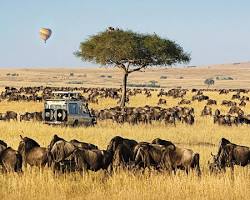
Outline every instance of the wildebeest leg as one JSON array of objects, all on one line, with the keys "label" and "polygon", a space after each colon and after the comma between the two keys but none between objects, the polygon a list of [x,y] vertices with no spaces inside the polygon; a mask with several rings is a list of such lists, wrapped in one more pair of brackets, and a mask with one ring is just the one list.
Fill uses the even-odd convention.
[{"label": "wildebeest leg", "polygon": [[174,175],[176,175],[177,169],[174,169]]},{"label": "wildebeest leg", "polygon": [[107,170],[107,174],[108,172],[111,176],[113,173],[113,167],[112,163],[108,166]]},{"label": "wildebeest leg", "polygon": [[3,173],[7,173],[7,170],[5,166],[3,164],[2,167],[2,171]]},{"label": "wildebeest leg", "polygon": [[190,169],[188,166],[186,168],[185,166],[186,175],[188,176]]}]

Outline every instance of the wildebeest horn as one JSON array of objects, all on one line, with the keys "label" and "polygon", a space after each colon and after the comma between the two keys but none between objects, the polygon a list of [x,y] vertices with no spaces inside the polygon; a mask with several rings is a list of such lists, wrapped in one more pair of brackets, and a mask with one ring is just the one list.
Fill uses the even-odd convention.
[{"label": "wildebeest horn", "polygon": [[23,141],[23,136],[21,135],[20,136],[20,137]]},{"label": "wildebeest horn", "polygon": [[211,151],[211,155],[214,156],[216,156],[212,153]]}]

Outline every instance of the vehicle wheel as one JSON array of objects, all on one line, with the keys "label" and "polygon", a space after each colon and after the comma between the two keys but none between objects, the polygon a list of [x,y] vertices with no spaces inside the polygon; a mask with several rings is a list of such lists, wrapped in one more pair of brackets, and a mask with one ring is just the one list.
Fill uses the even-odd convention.
[{"label": "vehicle wheel", "polygon": [[73,124],[73,127],[75,127],[79,126],[79,124],[78,120],[75,120]]}]

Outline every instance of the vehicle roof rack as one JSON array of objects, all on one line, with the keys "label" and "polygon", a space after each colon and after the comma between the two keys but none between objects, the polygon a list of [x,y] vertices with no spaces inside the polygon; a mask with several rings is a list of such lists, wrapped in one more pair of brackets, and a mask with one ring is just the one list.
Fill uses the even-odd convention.
[{"label": "vehicle roof rack", "polygon": [[81,97],[81,93],[77,91],[78,92],[74,91],[75,92],[71,91],[54,91],[53,93],[52,91],[53,97],[53,99],[62,99],[62,100],[66,99],[79,100],[79,97]]}]

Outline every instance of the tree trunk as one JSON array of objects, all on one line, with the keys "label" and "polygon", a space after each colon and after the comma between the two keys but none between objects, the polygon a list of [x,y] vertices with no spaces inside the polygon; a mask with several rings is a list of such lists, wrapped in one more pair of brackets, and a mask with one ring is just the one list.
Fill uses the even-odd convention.
[{"label": "tree trunk", "polygon": [[128,74],[126,71],[124,72],[123,83],[122,98],[121,97],[120,107],[124,107],[126,102],[126,95],[127,97],[126,93],[127,83]]}]

